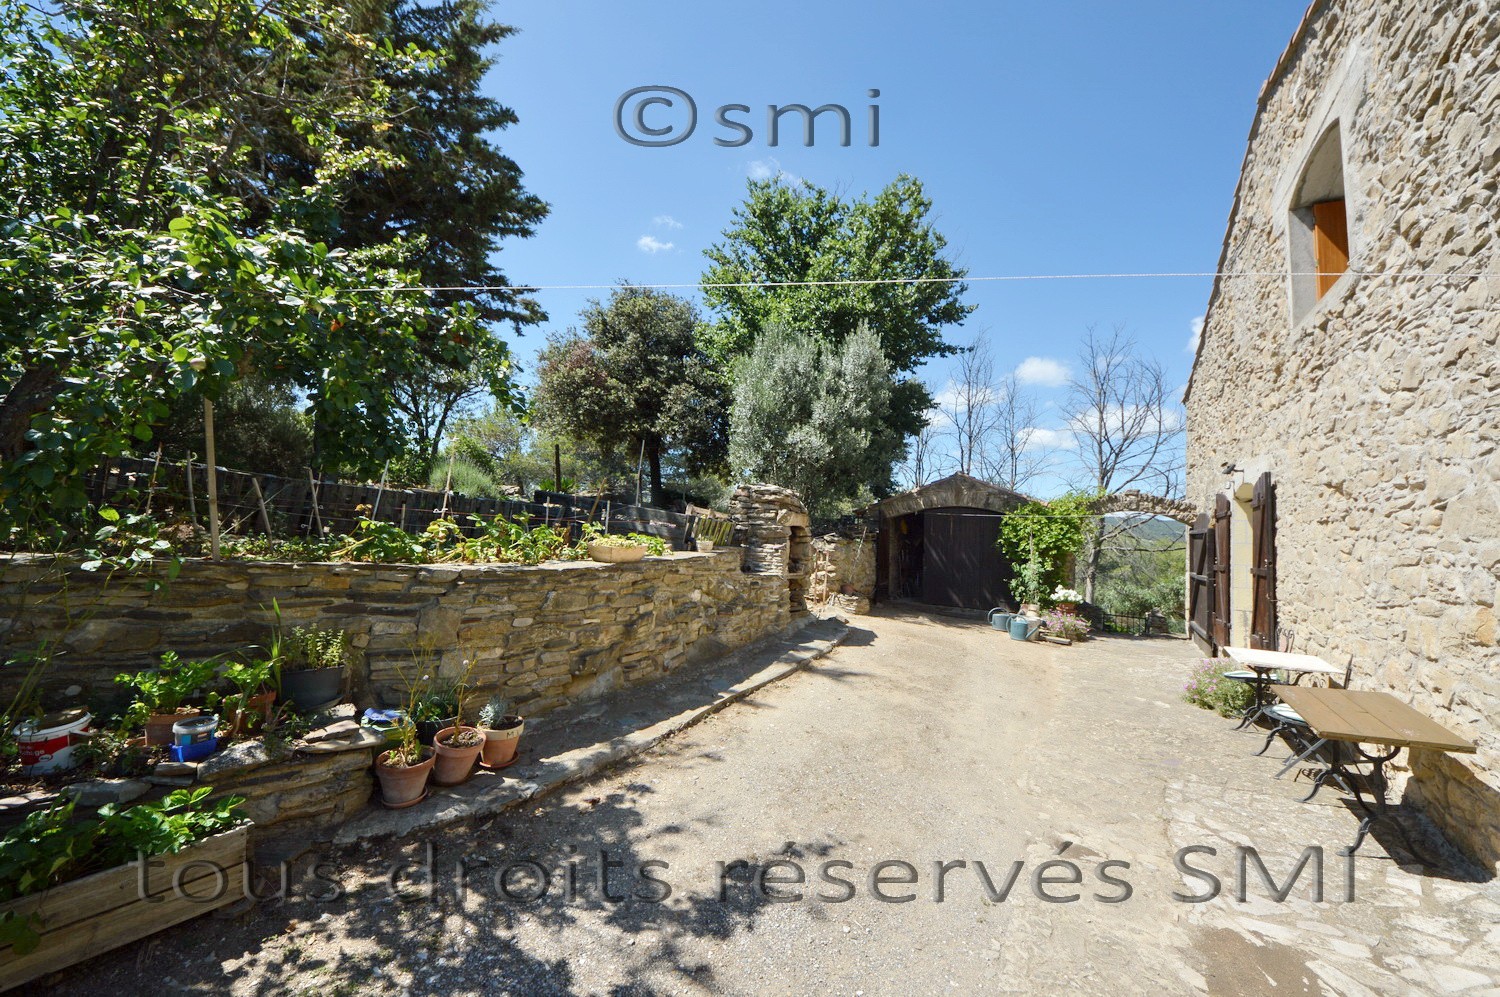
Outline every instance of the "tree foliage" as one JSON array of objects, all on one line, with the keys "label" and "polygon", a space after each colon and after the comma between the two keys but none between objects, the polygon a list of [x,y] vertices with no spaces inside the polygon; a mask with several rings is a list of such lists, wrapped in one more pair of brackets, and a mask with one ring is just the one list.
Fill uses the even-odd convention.
[{"label": "tree foliage", "polygon": [[[737,209],[723,239],[705,252],[711,264],[703,276],[705,301],[717,319],[702,331],[706,350],[722,362],[747,354],[761,331],[777,326],[811,331],[838,345],[866,325],[875,332],[894,378],[886,421],[903,435],[917,433],[933,400],[925,387],[910,375],[928,359],[952,354],[957,349],[943,340],[943,326],[961,324],[976,306],[963,304],[965,271],[945,256],[946,241],[929,219],[932,205],[919,180],[903,174],[875,196],[850,199],[806,182],[751,181],[747,200]],[[813,281],[802,286],[725,286]],[[815,282],[871,281],[860,285],[832,286]],[[914,283],[872,283],[902,278],[921,279]]]},{"label": "tree foliage", "polygon": [[902,439],[887,423],[891,398],[890,370],[876,335],[865,326],[837,344],[778,325],[759,336],[749,354],[734,366],[735,389],[730,421],[730,464],[739,476],[786,486],[799,493],[811,510],[823,515],[834,513],[845,503],[889,481],[892,465],[903,453]]},{"label": "tree foliage", "polygon": [[[235,380],[253,371],[299,392],[336,457],[367,466],[384,456],[397,436],[389,385],[417,373],[422,335],[435,325],[445,331],[428,355],[456,369],[503,352],[503,345],[483,341],[473,305],[443,303],[405,287],[418,282],[399,240],[355,252],[332,249],[308,234],[304,224],[331,212],[350,177],[384,154],[350,148],[339,132],[350,123],[383,121],[389,94],[380,74],[414,70],[425,56],[352,32],[352,15],[324,0],[290,0],[269,8],[218,0],[66,3],[47,13],[13,0],[0,0],[0,261],[11,296],[0,320],[0,510],[10,531],[85,505],[82,476],[103,459],[140,445],[183,395],[217,397]],[[253,206],[246,192],[267,189],[263,153],[271,132],[290,128],[322,153],[311,181]],[[332,68],[319,62],[317,39],[337,37],[351,54]]]},{"label": "tree foliage", "polygon": [[1067,573],[1070,561],[1084,545],[1092,520],[1091,500],[1085,495],[1071,494],[1049,502],[1029,502],[1006,514],[1002,519],[997,543],[1018,577],[1031,583],[1025,601],[1039,601],[1056,586],[1069,584]]},{"label": "tree foliage", "polygon": [[583,313],[583,330],[554,336],[539,355],[534,407],[537,420],[544,428],[598,448],[605,460],[627,459],[633,464],[641,454],[649,464],[652,501],[663,499],[663,465],[667,463],[693,474],[723,466],[727,434],[727,398],[722,379],[694,338],[699,316],[692,303],[663,292],[624,285],[613,291],[607,305],[594,300]]}]

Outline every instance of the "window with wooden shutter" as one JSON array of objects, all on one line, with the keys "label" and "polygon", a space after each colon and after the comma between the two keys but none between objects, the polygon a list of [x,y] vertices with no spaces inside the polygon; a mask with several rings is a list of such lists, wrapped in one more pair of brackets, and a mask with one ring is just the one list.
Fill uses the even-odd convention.
[{"label": "window with wooden shutter", "polygon": [[1215,593],[1214,582],[1215,575],[1214,532],[1212,520],[1207,514],[1201,514],[1189,531],[1189,626],[1192,634],[1208,646],[1209,654],[1217,654],[1219,645],[1215,642],[1213,623]]},{"label": "window with wooden shutter", "polygon": [[1348,270],[1356,249],[1354,235],[1350,228],[1344,176],[1343,146],[1340,126],[1336,121],[1327,129],[1301,168],[1300,176],[1293,189],[1287,230],[1289,274],[1293,322],[1298,322],[1308,315]]},{"label": "window with wooden shutter", "polygon": [[1314,218],[1314,243],[1317,272],[1317,294],[1319,299],[1332,288],[1340,276],[1347,271],[1349,263],[1349,237],[1346,212],[1346,203],[1342,198],[1313,204],[1311,208]]},{"label": "window with wooden shutter", "polygon": [[1254,486],[1251,509],[1252,545],[1254,560],[1252,568],[1252,602],[1251,647],[1270,650],[1277,649],[1275,490],[1271,475],[1268,471],[1261,475]]},{"label": "window with wooden shutter", "polygon": [[1220,647],[1229,646],[1231,642],[1231,620],[1230,555],[1232,542],[1231,533],[1231,504],[1228,495],[1221,493],[1216,498],[1214,517],[1213,560],[1214,565],[1213,598],[1214,611],[1212,623],[1214,643]]}]

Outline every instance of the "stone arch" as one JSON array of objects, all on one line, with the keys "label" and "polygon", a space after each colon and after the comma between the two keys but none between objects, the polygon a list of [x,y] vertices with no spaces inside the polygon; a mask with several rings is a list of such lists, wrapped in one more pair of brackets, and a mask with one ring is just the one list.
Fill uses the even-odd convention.
[{"label": "stone arch", "polygon": [[1196,506],[1191,502],[1152,495],[1135,490],[1129,490],[1106,496],[1094,504],[1094,511],[1101,515],[1115,513],[1134,513],[1171,518],[1188,526],[1192,526],[1199,513]]},{"label": "stone arch", "polygon": [[970,508],[1002,513],[1008,512],[1028,501],[1027,497],[1015,491],[959,473],[884,500],[874,507],[886,519],[942,508]]}]

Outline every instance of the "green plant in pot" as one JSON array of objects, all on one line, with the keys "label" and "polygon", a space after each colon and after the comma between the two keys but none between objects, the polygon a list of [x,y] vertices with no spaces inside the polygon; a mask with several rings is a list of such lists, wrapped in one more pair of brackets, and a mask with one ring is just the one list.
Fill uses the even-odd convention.
[{"label": "green plant in pot", "polygon": [[338,630],[325,630],[311,625],[297,628],[284,638],[277,638],[273,643],[272,660],[279,664],[279,682],[281,697],[290,706],[304,713],[326,708],[342,700],[347,670],[355,654],[346,632]]},{"label": "green plant in pot", "polygon": [[605,563],[628,563],[638,561],[647,555],[662,556],[668,552],[666,542],[661,538],[635,533],[621,535],[607,533],[595,524],[588,524],[583,529],[582,543],[591,559]]},{"label": "green plant in pot", "polygon": [[419,742],[424,745],[432,745],[439,730],[458,725],[459,713],[458,691],[455,684],[425,679],[410,698],[408,717],[414,725]]},{"label": "green plant in pot", "polygon": [[439,785],[449,786],[460,784],[468,779],[486,741],[485,735],[478,728],[463,724],[463,701],[474,666],[473,658],[466,658],[462,663],[463,671],[459,680],[451,687],[454,695],[454,717],[452,725],[436,731],[433,742],[436,758],[432,780]]},{"label": "green plant in pot", "polygon": [[408,720],[401,725],[399,738],[395,745],[378,756],[374,770],[380,785],[382,803],[393,809],[413,806],[425,798],[427,781],[433,769],[436,758],[434,750],[419,743],[415,726]]},{"label": "green plant in pot", "polygon": [[125,713],[125,723],[131,727],[144,728],[147,744],[165,745],[171,742],[173,724],[180,720],[201,714],[202,709],[184,704],[205,690],[215,676],[219,665],[213,660],[184,660],[174,652],[166,652],[158,668],[132,674],[120,674],[115,677],[115,682],[134,688],[135,698]]},{"label": "green plant in pot", "polygon": [[511,712],[509,701],[497,696],[491,698],[481,710],[479,716],[479,727],[485,738],[482,750],[482,761],[485,766],[492,769],[504,768],[516,761],[518,757],[518,743],[524,731],[524,718]]},{"label": "green plant in pot", "polygon": [[235,688],[234,692],[221,698],[218,705],[222,716],[230,720],[230,737],[250,736],[260,733],[270,716],[277,695],[272,686],[276,670],[274,658],[244,662],[231,662],[224,670],[222,678]]}]

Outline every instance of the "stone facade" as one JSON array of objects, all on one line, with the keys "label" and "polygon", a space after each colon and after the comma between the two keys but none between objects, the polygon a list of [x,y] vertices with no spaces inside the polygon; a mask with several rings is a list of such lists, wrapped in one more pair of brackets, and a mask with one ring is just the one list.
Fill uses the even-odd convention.
[{"label": "stone facade", "polygon": [[829,607],[851,613],[862,614],[869,612],[876,584],[876,532],[863,532],[854,538],[831,534],[816,538],[812,542],[812,570],[809,580],[807,597],[810,604]]},{"label": "stone facade", "polygon": [[[784,576],[741,571],[742,550],[726,548],[708,554],[684,553],[623,565],[560,561],[539,566],[322,564],[187,561],[175,581],[155,592],[143,577],[63,571],[46,558],[14,558],[0,565],[0,626],[9,652],[51,642],[58,654],[42,685],[49,708],[83,701],[98,709],[119,702],[115,673],[149,667],[167,649],[194,658],[234,652],[265,642],[270,632],[274,599],[286,627],[309,624],[349,631],[363,658],[351,681],[356,704],[400,705],[407,677],[426,671],[456,677],[464,659],[473,659],[476,695],[502,694],[520,711],[536,716],[573,701],[592,699],[615,687],[656,678],[694,659],[721,653],[783,630],[791,621]],[[20,676],[0,676],[0,696],[8,696]]]},{"label": "stone facade", "polygon": [[[1268,471],[1275,481],[1278,624],[1296,633],[1296,648],[1354,664],[1354,687],[1387,690],[1480,747],[1472,757],[1413,751],[1405,791],[1466,851],[1490,868],[1500,868],[1500,652],[1495,607],[1500,586],[1500,191],[1500,7],[1478,0],[1329,0],[1315,4],[1261,95],[1188,394],[1189,499],[1211,510],[1216,492],[1230,491],[1234,516],[1233,643],[1244,643],[1248,570],[1245,517],[1249,483]],[[1297,193],[1330,135],[1338,135],[1351,268],[1318,299],[1298,271]]]}]

